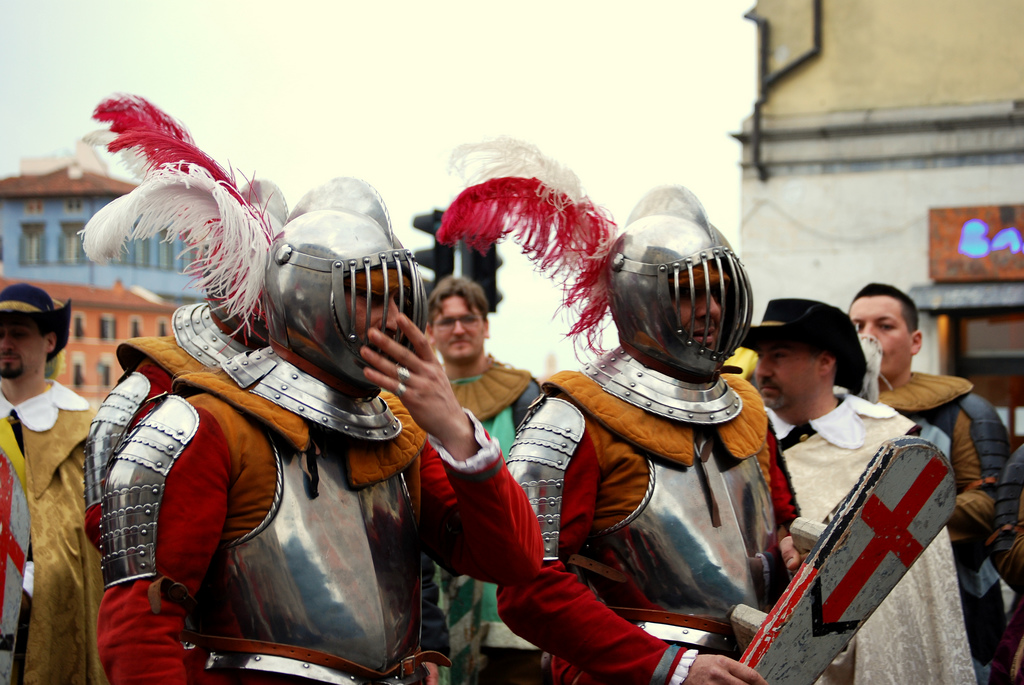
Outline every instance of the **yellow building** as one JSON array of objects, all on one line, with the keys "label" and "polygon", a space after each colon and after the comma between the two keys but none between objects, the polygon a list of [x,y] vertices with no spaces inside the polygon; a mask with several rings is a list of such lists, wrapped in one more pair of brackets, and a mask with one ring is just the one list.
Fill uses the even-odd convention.
[{"label": "yellow building", "polygon": [[990,0],[974,3],[950,0],[760,0],[747,17],[758,23],[761,57],[758,100],[738,137],[743,146],[741,249],[755,289],[757,321],[769,299],[781,297],[810,297],[847,309],[854,294],[869,281],[890,283],[910,293],[922,310],[925,347],[915,360],[916,370],[967,376],[999,410],[1010,431],[1013,448],[1024,442],[1024,133],[1024,1]]}]

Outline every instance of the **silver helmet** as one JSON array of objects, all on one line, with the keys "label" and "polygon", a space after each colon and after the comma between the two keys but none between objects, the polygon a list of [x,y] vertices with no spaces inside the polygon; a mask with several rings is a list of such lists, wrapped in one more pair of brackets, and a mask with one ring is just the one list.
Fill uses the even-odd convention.
[{"label": "silver helmet", "polygon": [[621,343],[633,352],[677,370],[690,377],[710,378],[719,371],[723,363],[739,346],[750,326],[752,313],[752,296],[748,277],[743,266],[722,234],[710,224],[703,206],[692,192],[681,186],[662,186],[649,191],[630,215],[625,230],[613,246],[610,263],[610,305]]},{"label": "silver helmet", "polygon": [[[373,324],[405,344],[404,337],[387,328],[393,306],[408,316],[421,330],[426,324],[425,291],[411,251],[404,249],[392,232],[386,209],[375,189],[359,179],[337,178],[307,194],[296,206],[280,234],[274,240],[264,286],[265,310],[271,343],[286,360],[294,354],[300,367],[312,367],[356,390],[371,395],[380,389],[365,379],[359,349],[368,343],[367,332]],[[379,321],[373,322],[373,307],[382,309]]]}]

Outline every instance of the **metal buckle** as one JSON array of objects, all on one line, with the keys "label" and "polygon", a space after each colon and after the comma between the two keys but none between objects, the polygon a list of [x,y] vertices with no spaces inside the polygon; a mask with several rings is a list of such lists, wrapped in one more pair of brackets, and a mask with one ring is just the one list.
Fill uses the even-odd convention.
[{"label": "metal buckle", "polygon": [[418,666],[417,659],[417,655],[413,655],[402,659],[399,663],[399,676],[403,678],[414,674]]}]

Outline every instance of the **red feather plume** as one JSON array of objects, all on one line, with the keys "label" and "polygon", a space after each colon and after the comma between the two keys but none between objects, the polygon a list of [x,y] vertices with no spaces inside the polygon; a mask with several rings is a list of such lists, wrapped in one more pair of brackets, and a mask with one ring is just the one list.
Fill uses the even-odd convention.
[{"label": "red feather plume", "polygon": [[117,134],[135,130],[161,131],[177,139],[190,144],[194,142],[187,128],[180,122],[141,96],[120,94],[106,99],[97,106],[93,114],[93,119],[100,122],[108,123],[110,131]]},{"label": "red feather plume", "polygon": [[576,320],[570,330],[569,337],[585,336],[585,345],[593,352],[600,353],[601,325],[609,309],[609,297],[605,276],[610,246],[617,227],[606,212],[586,198],[575,202],[565,194],[550,188],[536,178],[502,177],[487,180],[463,190],[444,214],[436,239],[446,244],[454,244],[462,240],[481,253],[510,233],[541,271],[560,284],[563,290],[563,306],[576,312]]}]

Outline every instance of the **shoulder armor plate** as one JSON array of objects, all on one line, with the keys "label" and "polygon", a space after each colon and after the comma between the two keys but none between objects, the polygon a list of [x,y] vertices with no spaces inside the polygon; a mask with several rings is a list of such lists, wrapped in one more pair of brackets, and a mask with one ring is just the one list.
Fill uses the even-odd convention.
[{"label": "shoulder armor plate", "polygon": [[1024,488],[1024,446],[1015,450],[1004,467],[996,488],[994,526],[996,533],[989,541],[989,553],[1007,551],[1011,548],[1017,535],[1017,527],[1019,523],[1019,510],[1021,493]]},{"label": "shoulder armor plate", "polygon": [[987,482],[983,487],[990,495],[994,495],[994,488],[990,483],[999,477],[1003,470],[1010,453],[1007,431],[995,410],[987,400],[972,392],[959,398],[959,405],[971,420],[970,436],[977,452],[981,468],[981,476]]},{"label": "shoulder armor plate", "polygon": [[525,491],[540,523],[546,561],[558,559],[561,502],[565,471],[582,438],[585,426],[584,416],[579,409],[567,401],[554,398],[543,398],[537,402],[519,429],[516,439],[508,452],[507,464],[512,475]]},{"label": "shoulder armor plate", "polygon": [[151,386],[147,377],[135,371],[124,379],[109,393],[100,406],[91,424],[85,443],[85,466],[84,470],[85,484],[84,492],[86,509],[100,503],[102,498],[102,485],[110,457],[121,443],[128,425],[149,394]]},{"label": "shoulder armor plate", "polygon": [[645,366],[638,360],[632,357],[621,347],[584,366],[583,373],[597,383],[608,393],[647,412],[667,419],[701,425],[714,425],[730,421],[742,411],[742,399],[721,376],[716,381],[692,383],[676,379]]},{"label": "shoulder armor plate", "polygon": [[261,349],[243,353],[222,362],[221,367],[240,387],[320,426],[356,438],[369,441],[387,441],[395,439],[403,427],[380,396],[369,399],[353,398],[334,389],[279,357],[271,347]]},{"label": "shoulder armor plate", "polygon": [[114,454],[103,490],[101,532],[102,569],[105,587],[156,575],[155,560],[158,515],[167,476],[174,463],[195,435],[199,422],[198,411],[183,398],[171,395],[167,397],[133,429]]},{"label": "shoulder armor plate", "polygon": [[214,322],[210,313],[210,306],[208,301],[179,307],[173,314],[173,333],[178,346],[199,362],[207,366],[215,366],[227,359],[249,349],[221,330]]}]

